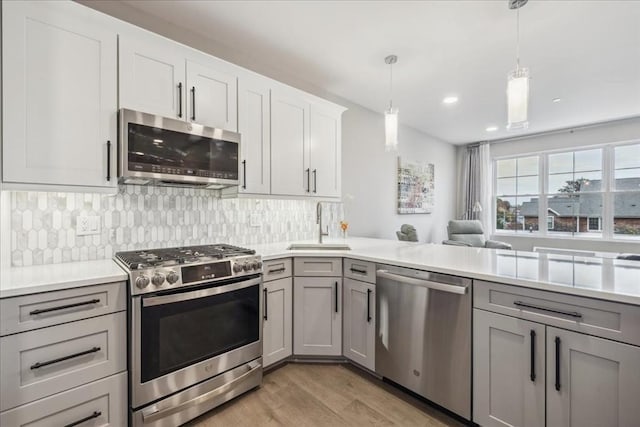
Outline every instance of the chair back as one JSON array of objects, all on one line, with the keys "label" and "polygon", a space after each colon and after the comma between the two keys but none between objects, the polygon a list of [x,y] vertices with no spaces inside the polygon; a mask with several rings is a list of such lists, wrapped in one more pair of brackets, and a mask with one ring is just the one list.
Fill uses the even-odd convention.
[{"label": "chair back", "polygon": [[448,224],[447,229],[448,235],[448,239],[454,241],[458,241],[467,243],[474,247],[484,247],[486,242],[484,235],[484,231],[481,222],[478,220],[451,220]]}]

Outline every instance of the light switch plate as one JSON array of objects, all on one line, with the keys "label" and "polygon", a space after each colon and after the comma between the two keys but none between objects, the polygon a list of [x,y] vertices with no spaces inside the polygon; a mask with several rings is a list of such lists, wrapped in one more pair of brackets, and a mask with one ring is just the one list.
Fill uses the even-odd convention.
[{"label": "light switch plate", "polygon": [[91,216],[81,215],[77,217],[76,224],[76,235],[79,236],[100,234],[100,216]]}]

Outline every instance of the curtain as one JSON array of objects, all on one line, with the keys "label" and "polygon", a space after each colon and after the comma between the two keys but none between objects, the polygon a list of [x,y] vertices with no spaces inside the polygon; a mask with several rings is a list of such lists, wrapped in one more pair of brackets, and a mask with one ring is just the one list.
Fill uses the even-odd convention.
[{"label": "curtain", "polygon": [[481,221],[487,239],[492,229],[492,216],[493,206],[491,198],[491,189],[492,165],[490,157],[490,146],[488,143],[468,145],[461,155],[462,170],[461,193],[462,196],[459,205],[461,210],[460,215],[460,219],[477,219]]}]

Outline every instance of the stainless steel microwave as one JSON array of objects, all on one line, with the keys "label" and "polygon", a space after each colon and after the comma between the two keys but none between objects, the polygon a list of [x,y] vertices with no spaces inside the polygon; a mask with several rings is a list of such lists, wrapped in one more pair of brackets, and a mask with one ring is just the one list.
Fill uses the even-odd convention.
[{"label": "stainless steel microwave", "polygon": [[178,120],[121,108],[119,115],[119,123],[120,141],[118,153],[118,175],[120,183],[141,185],[148,184],[201,187],[219,189],[239,185],[239,169],[240,135],[233,132]]}]

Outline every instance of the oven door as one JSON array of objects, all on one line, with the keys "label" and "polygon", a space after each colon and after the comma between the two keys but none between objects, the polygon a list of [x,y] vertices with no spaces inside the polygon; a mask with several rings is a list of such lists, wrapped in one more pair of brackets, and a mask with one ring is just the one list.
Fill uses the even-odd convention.
[{"label": "oven door", "polygon": [[131,334],[131,387],[133,408],[137,408],[160,398],[176,392],[260,357],[262,353],[262,283],[260,275],[255,277],[216,282],[181,292],[157,295],[151,294],[132,298],[132,308],[133,334]]}]

